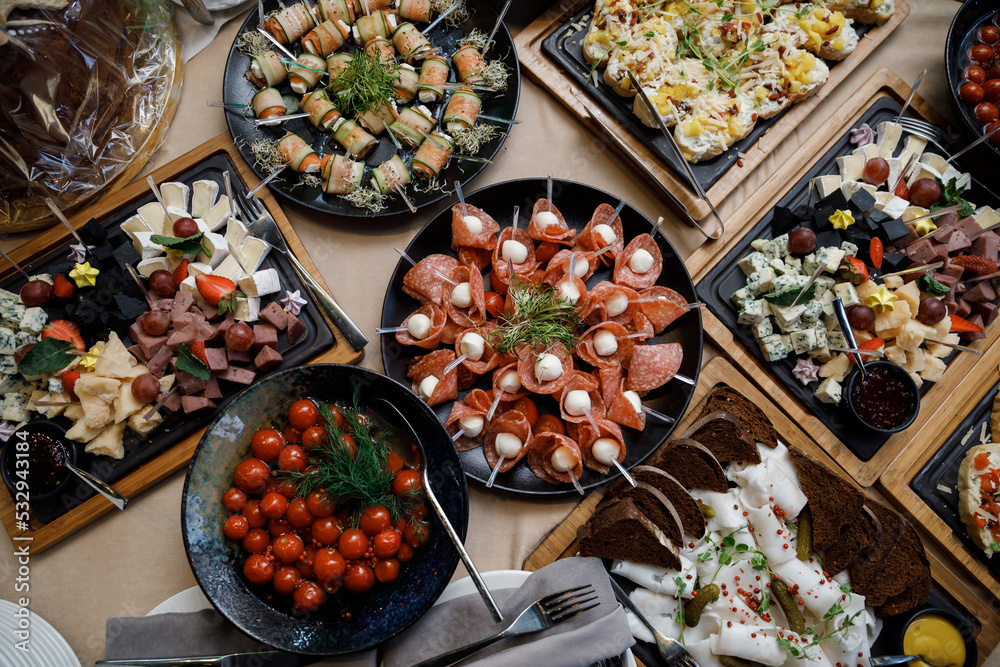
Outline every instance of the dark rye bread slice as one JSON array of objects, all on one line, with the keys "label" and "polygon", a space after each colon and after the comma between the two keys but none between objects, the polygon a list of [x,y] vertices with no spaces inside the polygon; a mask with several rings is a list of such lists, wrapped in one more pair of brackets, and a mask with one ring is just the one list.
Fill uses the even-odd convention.
[{"label": "dark rye bread slice", "polygon": [[813,549],[823,550],[835,543],[843,527],[853,523],[861,513],[864,502],[864,495],[850,483],[820,462],[795,448],[789,447],[790,455],[797,469],[803,493],[808,498],[813,526]]},{"label": "dark rye bread slice", "polygon": [[931,576],[929,567],[921,572],[918,580],[900,594],[890,597],[882,605],[875,607],[875,616],[879,619],[904,613],[926,603],[931,589]]},{"label": "dark rye bread slice", "polygon": [[[680,519],[684,533],[699,539],[705,534],[706,523],[698,502],[694,500],[681,483],[665,471],[654,467],[642,465],[631,468],[630,473],[637,482],[644,482],[660,491],[672,504]],[[628,480],[621,478],[608,490],[606,497],[614,498],[619,497],[626,491],[632,487]]]},{"label": "dark rye bread slice", "polygon": [[719,461],[711,451],[699,442],[685,437],[669,442],[648,461],[647,465],[666,471],[688,488],[698,488],[725,494],[728,487],[726,476]]},{"label": "dark rye bread slice", "polygon": [[854,560],[849,567],[849,571],[853,589],[866,597],[866,602],[872,606],[877,606],[883,603],[887,597],[878,585],[878,579],[903,531],[903,520],[897,513],[881,504],[873,501],[867,501],[866,506],[873,511],[881,525],[881,533],[871,549]]},{"label": "dark rye bread slice", "polygon": [[720,462],[736,462],[755,464],[760,463],[761,459],[757,446],[747,431],[743,429],[738,418],[731,413],[719,411],[711,413],[699,419],[683,434],[681,438],[690,438],[700,443],[710,450]]},{"label": "dark rye bread slice", "polygon": [[824,570],[830,575],[834,575],[846,569],[855,557],[868,548],[872,547],[881,532],[881,524],[869,507],[865,506],[856,521],[842,528],[836,542],[825,550],[823,554]]},{"label": "dark rye bread slice", "polygon": [[754,440],[772,448],[776,448],[778,444],[778,434],[771,422],[762,410],[739,392],[723,384],[712,391],[698,419],[714,412],[721,411],[728,412],[736,416],[745,430],[749,433]]},{"label": "dark rye bread slice", "polygon": [[901,529],[900,535],[878,574],[869,581],[863,582],[861,586],[855,585],[853,590],[865,596],[867,605],[878,606],[885,603],[889,598],[899,595],[918,581],[924,571],[929,571],[929,565],[918,535],[905,518],[900,517]]},{"label": "dark rye bread slice", "polygon": [[601,512],[593,516],[579,531],[579,553],[584,556],[615,559],[658,566],[668,570],[679,570],[681,566],[678,544],[669,538],[645,515],[632,498],[623,498],[605,506]]},{"label": "dark rye bread slice", "polygon": [[639,509],[675,544],[683,545],[683,524],[679,515],[670,500],[654,487],[644,482],[637,481],[636,488],[630,485],[614,498],[605,497],[596,507],[595,513],[603,511],[607,506],[626,498],[631,498]]}]

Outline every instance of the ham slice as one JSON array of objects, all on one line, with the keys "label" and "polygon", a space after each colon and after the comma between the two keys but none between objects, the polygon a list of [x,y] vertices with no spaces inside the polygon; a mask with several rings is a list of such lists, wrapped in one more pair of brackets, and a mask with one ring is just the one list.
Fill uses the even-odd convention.
[{"label": "ham slice", "polygon": [[612,248],[605,254],[601,256],[601,262],[609,263],[617,258],[624,246],[624,234],[620,217],[614,215],[614,208],[607,204],[601,204],[596,209],[591,219],[580,233],[577,240],[579,246],[592,251],[596,251],[608,245],[593,230],[596,225],[603,224],[610,226],[615,234],[616,240]]},{"label": "ham slice", "polygon": [[[658,245],[649,234],[640,234],[634,238],[617,257],[615,261],[613,276],[615,283],[627,286],[637,290],[645,289],[653,286],[661,273],[663,264],[663,259]],[[640,249],[645,249],[653,258],[653,265],[650,270],[644,273],[636,273],[628,266],[633,255]]]},{"label": "ham slice", "polygon": [[431,321],[431,327],[427,336],[422,339],[415,338],[407,331],[398,331],[395,335],[397,341],[403,345],[412,345],[430,350],[436,348],[440,343],[443,329],[447,321],[447,317],[441,308],[433,304],[427,303],[419,308],[406,318],[401,326],[406,327],[411,318],[418,314],[427,316]]},{"label": "ham slice", "polygon": [[[573,368],[573,361],[571,355],[561,348],[545,349],[540,346],[533,350],[525,346],[517,349],[517,368],[522,384],[527,391],[538,394],[555,394],[561,391],[570,379]],[[533,368],[539,356],[545,352],[549,352],[559,357],[562,363],[562,372],[558,378],[544,382],[538,382]]]},{"label": "ham slice", "polygon": [[670,343],[655,345],[636,345],[633,349],[632,358],[626,383],[626,389],[638,392],[646,392],[661,386],[673,378],[677,372],[683,360],[683,349],[679,343]]},{"label": "ham slice", "polygon": [[[534,240],[541,242],[550,242],[565,245],[572,245],[577,232],[569,228],[563,215],[554,204],[550,204],[548,199],[543,198],[536,201],[533,207],[532,216],[527,229],[528,235]],[[557,219],[557,224],[546,226],[541,225],[538,221],[538,213],[549,210]]]},{"label": "ham slice", "polygon": [[675,320],[686,312],[687,300],[674,290],[664,286],[657,285],[641,291],[638,296],[642,299],[654,298],[658,301],[640,303],[641,310],[651,323],[653,327],[654,334],[658,334],[664,330]]},{"label": "ham slice", "polygon": [[421,260],[406,273],[403,280],[403,292],[423,303],[431,303],[442,306],[442,286],[443,280],[437,273],[448,275],[460,264],[455,258],[440,254],[432,254]]},{"label": "ham slice", "polygon": [[547,432],[543,432],[533,437],[527,446],[527,456],[529,465],[534,474],[539,478],[554,484],[563,483],[572,483],[569,472],[558,471],[552,465],[551,459],[554,452],[560,447],[564,446],[572,450],[580,459],[575,468],[571,471],[578,480],[583,472],[582,454],[579,444],[569,436]]},{"label": "ham slice", "polygon": [[472,301],[471,305],[465,308],[460,308],[452,303],[452,296],[455,286],[447,281],[442,283],[442,300],[447,311],[448,317],[462,328],[478,326],[486,322],[487,317],[484,282],[481,273],[466,266],[458,266],[449,274],[449,278],[456,284],[469,283]]},{"label": "ham slice", "polygon": [[[602,322],[588,329],[582,336],[576,348],[576,356],[591,366],[603,368],[616,368],[627,367],[634,343],[633,339],[621,338],[628,335],[627,328],[615,322]],[[606,356],[598,354],[594,345],[594,336],[601,331],[608,331],[618,338],[618,349],[611,354]]]},{"label": "ham slice", "polygon": [[485,433],[484,444],[484,454],[491,469],[495,467],[501,458],[496,449],[496,438],[501,433],[511,433],[521,440],[522,446],[516,457],[506,458],[500,466],[500,472],[505,472],[511,469],[527,453],[527,445],[531,440],[531,428],[525,416],[518,411],[509,411],[494,419],[489,425]]},{"label": "ham slice", "polygon": [[[468,204],[464,207],[460,204],[456,204],[452,209],[452,248],[457,250],[462,247],[477,248],[491,251],[498,246],[496,235],[500,230],[500,226],[490,215],[477,207]],[[482,229],[478,234],[473,234],[463,220],[466,215],[477,218],[482,224]]]}]

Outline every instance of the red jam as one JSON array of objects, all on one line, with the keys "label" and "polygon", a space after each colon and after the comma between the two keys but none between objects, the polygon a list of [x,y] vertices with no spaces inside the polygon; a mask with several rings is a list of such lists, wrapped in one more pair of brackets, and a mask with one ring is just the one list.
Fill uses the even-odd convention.
[{"label": "red jam", "polygon": [[867,378],[854,382],[851,391],[850,400],[855,410],[862,421],[876,428],[888,430],[898,427],[911,415],[914,405],[914,399],[911,386],[906,383],[901,376],[901,371],[891,366],[877,365],[868,368]]}]

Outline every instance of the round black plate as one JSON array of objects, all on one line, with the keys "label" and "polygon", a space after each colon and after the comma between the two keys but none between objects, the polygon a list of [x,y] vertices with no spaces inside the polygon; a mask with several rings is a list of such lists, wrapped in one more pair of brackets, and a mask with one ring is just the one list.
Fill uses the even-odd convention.
[{"label": "round black plate", "polygon": [[[514,206],[521,206],[520,225],[525,225],[536,200],[546,196],[546,178],[507,181],[488,186],[466,196],[466,201],[488,212],[504,227],[511,225]],[[553,180],[553,199],[571,228],[582,230],[600,203],[618,206],[619,198],[590,186],[570,181]],[[654,343],[680,342],[685,354],[679,373],[696,380],[701,367],[703,331],[700,313],[696,310],[683,316],[654,339]],[[441,212],[419,231],[405,251],[417,261],[433,253],[456,255],[450,248],[452,214],[450,207]],[[648,416],[643,432],[622,427],[628,452],[623,466],[627,469],[641,463],[670,436],[674,426]],[[525,495],[560,495],[577,493],[572,485],[553,485],[536,477],[523,460],[508,472],[498,475],[493,488]],[[403,277],[410,267],[408,262],[400,260],[388,285],[382,313],[382,327],[397,326],[420,304],[402,292]],[[671,287],[692,303],[697,300],[693,283],[681,258],[666,238],[658,234],[657,239],[663,258],[663,268],[657,284]],[[695,388],[674,379],[642,399],[645,406],[679,420],[690,402]],[[413,358],[427,351],[417,347],[399,345],[391,335],[383,335],[381,343],[382,360],[386,374],[404,384],[409,383],[406,373]],[[481,448],[459,453],[463,468],[471,479],[485,483],[491,472]],[[627,204],[620,215],[626,240],[651,231],[651,221]],[[606,477],[586,468],[580,482],[585,491],[617,478],[616,470]],[[551,397],[534,397],[540,412],[558,414],[558,405]],[[588,287],[611,278],[611,268],[601,268],[588,282]],[[443,422],[453,405],[449,402],[433,408]],[[487,390],[491,389],[489,376],[482,376],[475,386]]]},{"label": "round black plate", "polygon": [[[250,143],[262,137],[275,141],[289,131],[296,133],[314,148],[319,155],[345,152],[333,139],[331,132],[319,132],[305,117],[274,126],[254,126],[254,117],[226,111],[226,120],[231,135],[242,157],[262,180],[268,175],[257,168]],[[384,210],[377,213],[353,206],[339,197],[323,193],[320,189],[307,187],[299,183],[297,174],[286,171],[268,185],[273,191],[290,201],[320,212],[349,217],[382,217],[411,212],[399,196],[390,197]],[[520,88],[520,74],[517,56],[512,37],[504,24],[497,32],[487,59],[499,59],[509,68],[510,74],[506,91],[497,94],[483,93],[482,114],[513,120],[517,110]],[[497,21],[497,13],[486,0],[466,0],[472,16],[464,23],[453,30],[443,22],[427,35],[433,44],[442,48],[448,59],[455,50],[457,41],[476,28],[488,34]],[[250,58],[239,51],[234,45],[227,60],[223,86],[223,100],[227,103],[248,104],[258,89],[246,79],[245,74],[250,65]],[[481,163],[453,159],[439,177],[449,190],[456,179],[466,185],[488,165]],[[367,156],[366,163],[371,167],[376,167],[397,152],[389,137],[383,133],[378,147]],[[416,192],[412,186],[405,193],[418,209],[438,201],[449,195],[441,190],[426,193]],[[482,148],[476,157],[493,159],[504,143],[509,128],[500,125],[501,134]],[[258,28],[258,14],[255,8],[246,19],[238,34]],[[427,106],[439,120],[447,101]],[[264,0],[265,13],[278,7],[278,0]],[[295,96],[286,81],[279,88],[282,94]],[[408,165],[415,150],[409,149],[400,153]],[[298,55],[302,48],[297,44],[287,47]],[[366,173],[363,183],[370,185],[370,173]],[[343,49],[357,50],[352,42]],[[456,79],[453,71],[448,75],[451,82]]]},{"label": "round black plate", "polygon": [[[972,63],[968,55],[968,49],[975,41],[975,31],[997,12],[996,0],[967,0],[957,12],[950,27],[946,41],[945,64],[946,77],[952,103],[961,121],[962,132],[970,142],[982,136],[986,129],[975,119],[972,108],[958,98],[958,90],[963,81],[963,69]],[[992,140],[980,145],[975,152],[986,157],[986,152],[991,152],[994,160],[1000,156],[1000,148],[992,144]]]}]

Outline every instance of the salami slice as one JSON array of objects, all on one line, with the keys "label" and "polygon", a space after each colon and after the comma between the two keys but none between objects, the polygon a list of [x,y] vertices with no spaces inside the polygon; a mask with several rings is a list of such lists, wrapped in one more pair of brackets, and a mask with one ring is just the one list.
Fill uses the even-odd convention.
[{"label": "salami slice", "polygon": [[[614,282],[638,290],[648,288],[654,285],[662,270],[663,260],[658,244],[649,234],[640,234],[632,239],[622,252],[616,257],[613,274]],[[646,251],[653,257],[653,265],[649,270],[643,273],[637,273],[632,270],[629,265],[631,259],[640,248]]]},{"label": "salami slice", "polygon": [[569,393],[576,390],[586,391],[590,397],[591,405],[590,415],[595,420],[605,418],[605,406],[599,387],[599,383],[592,375],[579,371],[575,371],[570,374],[570,378],[561,391],[559,396],[560,416],[565,423],[589,423],[590,419],[587,415],[571,415],[566,412],[565,405],[566,398]]},{"label": "salami slice", "polygon": [[619,463],[623,462],[626,456],[626,447],[620,427],[615,423],[606,419],[596,420],[600,430],[597,434],[589,423],[580,426],[578,443],[583,457],[583,462],[586,467],[602,474],[609,474],[610,466],[601,462],[594,456],[593,449],[594,443],[601,438],[608,438],[616,441],[618,445],[618,454],[615,458]]},{"label": "salami slice", "polygon": [[656,301],[640,303],[641,309],[652,325],[654,334],[658,334],[664,330],[675,320],[686,312],[687,300],[674,290],[664,286],[654,286],[641,291],[639,295],[641,299],[656,299]]},{"label": "salami slice", "polygon": [[[564,249],[557,252],[550,260],[546,268],[542,282],[549,285],[555,285],[568,274],[572,255],[576,253],[576,264],[575,269],[578,276],[584,281],[590,280],[596,270],[598,263],[593,252],[587,251],[576,251]],[[587,270],[580,275],[584,264]]]},{"label": "salami slice", "polygon": [[605,405],[610,405],[610,399],[614,394],[621,382],[622,378],[622,371],[621,367],[608,367],[606,368],[599,368],[595,369],[595,373],[600,383],[600,388],[604,399]]},{"label": "salami slice", "polygon": [[[581,309],[581,319],[592,325],[605,321],[610,321],[625,325],[633,322],[637,313],[641,313],[640,305],[636,302],[638,298],[638,292],[628,287],[622,286],[606,281],[601,281],[588,291],[588,299]],[[628,301],[624,311],[618,312],[614,315],[609,315],[609,302],[613,305],[617,305],[624,299]]]},{"label": "salami slice", "polygon": [[495,418],[488,427],[484,438],[484,454],[491,469],[495,468],[500,459],[500,455],[496,448],[496,438],[501,433],[510,433],[514,435],[522,442],[522,446],[517,455],[511,458],[506,457],[500,467],[500,472],[505,472],[509,470],[524,457],[527,451],[527,445],[531,440],[531,429],[528,421],[524,415],[516,411],[509,411]]},{"label": "salami slice", "polygon": [[490,266],[492,254],[491,250],[461,246],[458,251],[458,256],[460,263],[471,268],[474,267],[481,271]]},{"label": "salami slice", "polygon": [[488,392],[478,388],[470,391],[463,399],[466,404],[481,411],[486,414],[491,406],[494,398],[493,391]]},{"label": "salami slice", "polygon": [[455,345],[457,335],[461,329],[453,320],[448,319],[442,331],[441,338],[441,343],[444,345]]},{"label": "salami slice", "polygon": [[530,441],[527,450],[527,457],[530,468],[537,477],[551,483],[572,483],[570,473],[557,470],[552,466],[552,454],[561,447],[568,447],[579,459],[577,465],[570,471],[578,480],[583,472],[582,454],[579,444],[568,436],[545,432],[537,435]]},{"label": "salami slice", "polygon": [[[549,200],[543,198],[536,201],[532,212],[532,216],[527,229],[528,235],[533,239],[540,242],[551,242],[566,245],[572,245],[576,236],[576,231],[569,228],[563,215],[554,204],[550,204]],[[540,220],[539,213],[550,211],[555,217],[558,222],[548,225],[544,224],[544,215]]]},{"label": "salami slice", "polygon": [[413,337],[408,331],[400,331],[395,334],[396,339],[400,344],[417,346],[426,349],[435,349],[440,344],[443,330],[447,321],[444,311],[436,305],[428,303],[422,306],[408,316],[400,326],[406,327],[411,318],[417,315],[423,315],[431,319],[431,327],[427,336],[421,339]]},{"label": "salami slice", "polygon": [[614,208],[607,204],[601,204],[596,209],[591,219],[580,233],[577,240],[579,246],[592,251],[596,251],[610,244],[593,230],[598,225],[608,225],[615,234],[616,240],[612,248],[600,258],[603,263],[609,264],[615,260],[621,252],[624,246],[624,234],[620,217],[614,215]]},{"label": "salami slice", "polygon": [[447,276],[458,266],[458,262],[455,258],[440,254],[432,254],[421,260],[406,273],[403,280],[403,292],[424,303],[429,302],[442,307],[442,284],[443,280],[437,273],[438,271]]},{"label": "salami slice", "polygon": [[[517,367],[522,384],[528,391],[538,394],[555,394],[561,391],[570,379],[573,368],[572,356],[562,348],[545,349],[541,345],[533,350],[525,346],[517,349],[518,362]],[[536,377],[534,369],[538,357],[545,352],[553,354],[559,358],[562,363],[562,373],[558,378],[544,382],[539,382]]]},{"label": "salami slice", "polygon": [[[442,300],[449,316],[456,324],[463,328],[472,327],[482,324],[486,321],[487,315],[485,304],[485,288],[481,273],[466,266],[457,266],[448,275],[452,282],[444,281],[441,286],[442,292]],[[472,303],[466,307],[456,306],[452,301],[452,295],[457,284],[468,283]]]},{"label": "salami slice", "polygon": [[626,389],[638,392],[646,392],[661,386],[673,378],[683,361],[683,349],[679,343],[669,343],[654,345],[636,345],[633,349],[631,362],[626,382]]},{"label": "salami slice", "polygon": [[646,414],[642,409],[637,411],[633,405],[625,396],[625,384],[624,380],[619,379],[615,384],[602,388],[607,409],[606,418],[610,421],[641,431],[645,428]]},{"label": "salami slice", "polygon": [[510,280],[507,260],[502,258],[502,250],[504,242],[512,240],[522,243],[527,249],[527,256],[524,262],[513,264],[514,273],[519,276],[528,277],[538,267],[534,252],[534,244],[526,231],[520,228],[507,227],[502,230],[492,256],[492,263],[493,273],[503,285],[492,285],[495,291],[500,291],[501,287],[505,292]]},{"label": "salami slice", "polygon": [[486,342],[483,356],[478,360],[467,359],[461,363],[474,374],[481,375],[491,371],[498,366],[508,364],[514,360],[507,355],[498,354],[490,344],[491,335],[496,328],[496,323],[488,322],[478,329],[464,329],[458,335],[456,341],[456,354],[463,354],[461,346],[462,338],[471,333],[478,333]]},{"label": "salami slice", "polygon": [[[602,322],[588,329],[582,336],[576,348],[576,356],[591,366],[603,368],[620,368],[628,365],[634,343],[633,339],[623,338],[629,334],[625,327],[615,322]],[[600,331],[607,331],[617,338],[617,349],[609,355],[602,355],[597,352],[594,341],[594,336]]]},{"label": "salami slice", "polygon": [[457,386],[460,391],[463,391],[470,388],[475,385],[478,378],[477,374],[474,373],[463,365],[459,365],[456,370],[457,374]]},{"label": "salami slice", "polygon": [[[462,247],[477,248],[493,251],[497,244],[496,234],[501,230],[499,224],[488,214],[477,207],[466,204],[463,211],[463,204],[456,204],[452,209],[452,248],[457,250]],[[464,219],[465,215],[476,218],[479,222],[480,230],[471,229]]]},{"label": "salami slice", "polygon": [[[479,416],[485,419],[489,406],[482,410],[478,403],[474,405],[469,403],[467,394],[465,399],[453,403],[450,413],[445,423],[446,429],[450,435],[454,436],[461,428],[460,420],[468,417]],[[475,437],[461,436],[454,441],[458,451],[467,451],[483,445],[483,432]]]},{"label": "salami slice", "polygon": [[[513,401],[526,395],[529,391],[523,385],[523,380],[520,376],[517,362],[511,362],[496,369],[493,374],[492,379],[492,386],[495,400],[497,393],[502,394],[501,401]],[[519,375],[519,379],[522,379],[522,387],[519,391],[512,393],[504,391],[499,387],[500,379],[509,371],[513,371]]]},{"label": "salami slice", "polygon": [[433,406],[458,398],[458,375],[454,370],[445,376],[443,372],[445,367],[455,359],[454,351],[449,350],[438,350],[416,358],[408,371],[408,376],[413,380],[412,390],[419,395],[419,387],[421,382],[429,376],[435,377],[439,380],[430,398],[426,401],[428,405]]}]

